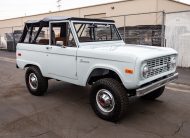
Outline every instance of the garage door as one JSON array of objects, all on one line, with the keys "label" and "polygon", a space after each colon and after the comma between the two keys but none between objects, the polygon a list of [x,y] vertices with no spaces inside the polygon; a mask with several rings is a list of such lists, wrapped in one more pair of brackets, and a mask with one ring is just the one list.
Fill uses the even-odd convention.
[{"label": "garage door", "polygon": [[190,52],[189,54],[190,48],[190,12],[181,12],[179,13],[174,13],[166,14],[166,30],[165,34],[166,40],[166,46],[169,47],[173,48],[177,50],[179,55],[178,58],[178,66],[185,67],[190,67]]}]

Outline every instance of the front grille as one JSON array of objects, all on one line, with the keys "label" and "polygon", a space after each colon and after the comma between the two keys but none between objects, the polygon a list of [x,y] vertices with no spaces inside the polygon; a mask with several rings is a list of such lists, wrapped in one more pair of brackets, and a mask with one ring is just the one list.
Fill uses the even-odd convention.
[{"label": "front grille", "polygon": [[147,78],[163,73],[169,71],[170,69],[168,66],[171,60],[171,56],[165,56],[163,57],[155,58],[147,61],[147,65],[148,65],[150,71],[149,72],[147,76]]}]

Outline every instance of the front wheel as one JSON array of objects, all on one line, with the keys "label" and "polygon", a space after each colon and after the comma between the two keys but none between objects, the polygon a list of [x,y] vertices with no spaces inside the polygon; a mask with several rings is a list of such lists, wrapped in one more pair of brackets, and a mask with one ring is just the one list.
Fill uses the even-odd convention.
[{"label": "front wheel", "polygon": [[161,96],[163,93],[165,89],[165,86],[162,87],[157,89],[152,92],[141,97],[142,98],[148,100],[153,100]]},{"label": "front wheel", "polygon": [[36,96],[40,96],[44,95],[47,90],[48,86],[48,79],[42,76],[41,71],[39,70],[40,69],[34,66],[31,67],[29,67],[26,72],[25,77],[26,85],[28,89],[31,94]]},{"label": "front wheel", "polygon": [[97,115],[101,118],[105,120],[112,121],[114,122],[117,121],[123,117],[126,112],[128,104],[129,104],[127,93],[123,85],[121,84],[117,81],[113,79],[109,78],[107,78],[99,80],[93,84],[92,89],[90,96],[90,101],[92,108]]}]

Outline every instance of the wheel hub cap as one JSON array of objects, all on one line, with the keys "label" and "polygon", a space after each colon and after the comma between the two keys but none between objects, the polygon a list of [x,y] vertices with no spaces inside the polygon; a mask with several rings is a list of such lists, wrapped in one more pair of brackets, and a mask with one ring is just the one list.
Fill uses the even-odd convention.
[{"label": "wheel hub cap", "polygon": [[29,83],[31,88],[35,90],[36,89],[38,88],[38,80],[35,74],[33,73],[32,72],[29,76]]},{"label": "wheel hub cap", "polygon": [[108,90],[103,89],[99,91],[98,92],[96,96],[96,101],[98,106],[102,111],[108,113],[106,112],[110,112],[114,109],[115,103],[113,96]]}]

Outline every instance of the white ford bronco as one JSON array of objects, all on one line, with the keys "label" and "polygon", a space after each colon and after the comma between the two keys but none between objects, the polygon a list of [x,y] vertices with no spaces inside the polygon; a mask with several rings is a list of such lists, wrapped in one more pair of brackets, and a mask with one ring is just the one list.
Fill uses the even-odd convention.
[{"label": "white ford bronco", "polygon": [[100,118],[111,121],[117,121],[125,114],[129,103],[129,97],[134,96],[141,97],[145,99],[153,100],[160,96],[163,92],[167,83],[172,81],[178,77],[178,73],[176,73],[176,66],[177,52],[171,48],[135,45],[128,45],[124,43],[115,25],[113,20],[93,19],[66,17],[48,17],[41,20],[27,21],[24,28],[20,41],[17,46],[17,68],[26,69],[25,79],[27,88],[32,95],[39,96],[43,95],[47,91],[49,79],[53,79],[67,82],[81,86],[91,86],[90,101],[93,110]]}]

